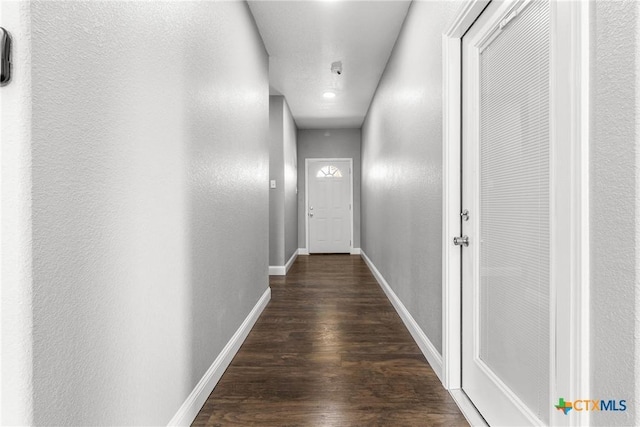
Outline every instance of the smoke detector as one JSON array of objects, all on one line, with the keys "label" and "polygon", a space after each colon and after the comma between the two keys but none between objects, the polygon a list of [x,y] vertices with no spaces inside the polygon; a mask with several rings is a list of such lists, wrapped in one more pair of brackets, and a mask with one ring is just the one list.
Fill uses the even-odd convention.
[{"label": "smoke detector", "polygon": [[343,71],[342,62],[340,61],[336,61],[331,64],[331,72],[334,74],[341,75]]}]

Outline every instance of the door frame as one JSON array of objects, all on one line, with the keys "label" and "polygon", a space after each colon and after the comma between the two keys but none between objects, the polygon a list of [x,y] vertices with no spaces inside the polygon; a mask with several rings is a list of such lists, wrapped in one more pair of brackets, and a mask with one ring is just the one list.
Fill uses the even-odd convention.
[{"label": "door frame", "polygon": [[304,208],[305,222],[305,239],[306,253],[311,254],[310,250],[309,231],[309,212],[308,208],[309,204],[308,202],[309,194],[309,176],[308,174],[310,162],[323,161],[331,162],[332,161],[349,161],[349,166],[350,202],[350,240],[349,253],[354,255],[354,212],[355,208],[353,202],[354,198],[353,177],[353,158],[305,158],[305,204]]},{"label": "door frame", "polygon": [[[551,273],[550,294],[551,316],[550,395],[554,400],[562,396],[568,400],[589,396],[590,385],[589,336],[589,268],[589,97],[590,31],[591,15],[589,1],[568,2],[551,0],[551,130],[550,165]],[[466,0],[443,35],[443,222],[442,226],[443,310],[443,385],[450,390],[462,389],[462,331],[461,248],[452,244],[453,237],[460,235],[461,190],[462,96],[462,38],[488,4],[490,0]],[[588,411],[574,412],[571,417],[566,417],[549,403],[551,423],[555,425],[588,425]],[[570,220],[560,214],[570,212]]]}]

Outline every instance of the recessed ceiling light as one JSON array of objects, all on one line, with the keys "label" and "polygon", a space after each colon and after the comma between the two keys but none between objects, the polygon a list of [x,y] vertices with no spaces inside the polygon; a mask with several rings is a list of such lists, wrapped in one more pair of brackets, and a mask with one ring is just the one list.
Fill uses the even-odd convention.
[{"label": "recessed ceiling light", "polygon": [[323,97],[328,99],[335,98],[336,94],[333,92],[328,91],[323,93]]}]

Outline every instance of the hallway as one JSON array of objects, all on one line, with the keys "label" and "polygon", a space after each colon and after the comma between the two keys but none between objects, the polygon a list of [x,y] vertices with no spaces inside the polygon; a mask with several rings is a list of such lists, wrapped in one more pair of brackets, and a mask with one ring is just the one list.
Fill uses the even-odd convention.
[{"label": "hallway", "polygon": [[197,426],[242,425],[294,425],[327,426],[364,425],[444,426],[468,425],[455,403],[441,384],[360,256],[340,255],[299,256],[287,276],[271,276],[272,299],[193,423]]},{"label": "hallway", "polygon": [[[4,0],[0,1],[0,399],[0,426],[170,426],[209,425],[410,426],[486,424],[494,426],[533,425],[640,426],[640,101],[640,1],[488,0],[130,1]],[[584,399],[603,402],[598,411],[579,410]]]}]

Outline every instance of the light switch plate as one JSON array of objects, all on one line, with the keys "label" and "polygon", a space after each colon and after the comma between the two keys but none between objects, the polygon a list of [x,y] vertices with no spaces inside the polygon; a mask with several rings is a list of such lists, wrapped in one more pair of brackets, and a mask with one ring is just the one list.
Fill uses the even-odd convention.
[{"label": "light switch plate", "polygon": [[271,189],[275,189],[276,187],[276,180],[270,180],[270,187]]}]

